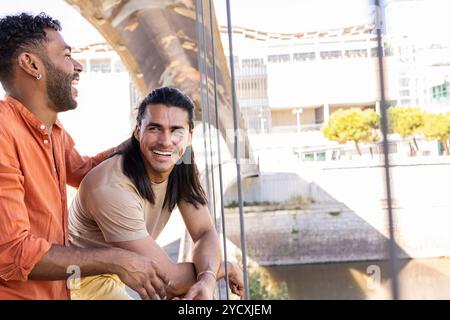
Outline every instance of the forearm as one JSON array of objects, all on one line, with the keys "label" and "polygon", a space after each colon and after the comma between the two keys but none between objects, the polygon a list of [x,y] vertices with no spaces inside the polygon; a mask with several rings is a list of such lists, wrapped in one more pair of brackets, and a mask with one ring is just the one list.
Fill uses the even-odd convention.
[{"label": "forearm", "polygon": [[169,281],[170,291],[176,295],[184,294],[196,281],[196,272],[193,263],[178,263],[174,262],[160,246],[148,235],[145,239],[113,243],[111,244],[114,246],[126,250],[128,250],[140,255],[147,257],[164,270]]},{"label": "forearm", "polygon": [[87,276],[108,273],[119,273],[121,266],[121,261],[124,261],[130,253],[120,249],[114,248],[102,248],[88,249],[73,247],[69,247],[57,245],[52,245],[51,249],[47,252],[35,266],[29,276],[29,279],[36,280],[63,280],[68,278],[72,266],[78,267],[81,273],[80,276]]},{"label": "forearm", "polygon": [[189,262],[176,263],[175,274],[172,274],[170,284],[171,289],[173,294],[177,296],[185,294],[193,284],[197,281],[196,276],[196,272],[194,264]]},{"label": "forearm", "polygon": [[192,259],[196,269],[197,273],[199,273],[206,270],[210,270],[216,273],[217,275],[221,261],[221,255],[219,239],[214,229],[207,232],[195,242],[194,246]]},{"label": "forearm", "polygon": [[226,273],[227,271],[229,275],[232,276],[236,274],[236,268],[234,264],[229,261],[228,261],[225,269],[225,261],[223,261],[220,265],[219,270],[217,274],[217,280],[220,280],[226,277]]}]

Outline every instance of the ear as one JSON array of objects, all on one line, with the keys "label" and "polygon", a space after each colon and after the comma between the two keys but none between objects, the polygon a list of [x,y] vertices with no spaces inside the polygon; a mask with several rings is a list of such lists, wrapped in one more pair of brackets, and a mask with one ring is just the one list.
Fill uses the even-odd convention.
[{"label": "ear", "polygon": [[188,146],[191,146],[192,144],[192,142],[193,130],[189,130],[188,139]]},{"label": "ear", "polygon": [[138,125],[137,124],[133,133],[135,139],[138,141],[140,140],[140,129]]},{"label": "ear", "polygon": [[37,56],[31,53],[27,52],[24,52],[18,55],[18,64],[21,69],[26,73],[33,77],[33,78],[37,78],[40,74],[42,76],[43,71],[41,67],[41,62]]}]

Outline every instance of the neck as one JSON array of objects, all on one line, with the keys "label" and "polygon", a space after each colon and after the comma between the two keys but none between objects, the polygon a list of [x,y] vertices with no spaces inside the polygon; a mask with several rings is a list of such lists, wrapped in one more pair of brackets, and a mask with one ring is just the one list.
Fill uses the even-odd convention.
[{"label": "neck", "polygon": [[171,171],[169,173],[163,172],[165,173],[155,172],[146,161],[144,161],[144,163],[147,173],[148,177],[152,183],[156,183],[157,184],[161,183],[168,179],[169,176]]},{"label": "neck", "polygon": [[57,118],[57,112],[50,107],[48,102],[48,98],[40,94],[32,93],[27,92],[27,89],[22,92],[16,91],[10,91],[9,95],[20,102],[32,113],[50,129],[51,129]]},{"label": "neck", "polygon": [[167,180],[169,176],[169,174],[165,175],[167,174],[153,173],[148,171],[150,170],[147,170],[149,178],[152,183],[154,183],[158,184],[163,182]]}]

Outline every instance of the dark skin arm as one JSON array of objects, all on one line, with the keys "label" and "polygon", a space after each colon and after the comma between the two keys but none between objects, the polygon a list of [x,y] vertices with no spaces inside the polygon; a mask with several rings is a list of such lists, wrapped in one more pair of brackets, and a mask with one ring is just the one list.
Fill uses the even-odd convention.
[{"label": "dark skin arm", "polygon": [[80,268],[81,276],[86,276],[110,273],[117,274],[124,283],[137,292],[145,300],[157,298],[157,294],[162,298],[166,297],[165,289],[165,285],[167,281],[166,273],[159,266],[149,259],[129,251],[113,248],[102,248],[88,249],[56,245],[52,245],[51,249],[47,252],[35,266],[29,276],[30,280],[65,280],[69,276],[67,272],[70,266],[76,266]]}]

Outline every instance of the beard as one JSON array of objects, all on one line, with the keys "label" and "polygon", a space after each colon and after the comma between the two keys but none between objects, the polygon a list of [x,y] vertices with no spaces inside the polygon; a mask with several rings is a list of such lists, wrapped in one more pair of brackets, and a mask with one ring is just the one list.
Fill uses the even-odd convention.
[{"label": "beard", "polygon": [[71,86],[76,74],[74,73],[70,73],[68,74],[54,66],[48,59],[44,59],[44,64],[46,68],[47,74],[47,79],[46,83],[47,91],[49,98],[53,105],[54,110],[57,112],[62,112],[75,109],[77,106],[77,102],[72,96],[72,90]]}]

